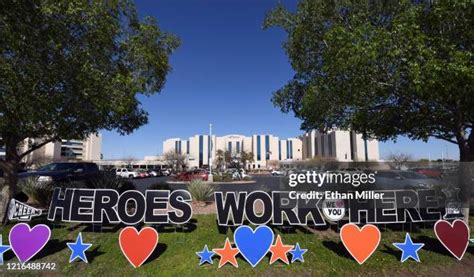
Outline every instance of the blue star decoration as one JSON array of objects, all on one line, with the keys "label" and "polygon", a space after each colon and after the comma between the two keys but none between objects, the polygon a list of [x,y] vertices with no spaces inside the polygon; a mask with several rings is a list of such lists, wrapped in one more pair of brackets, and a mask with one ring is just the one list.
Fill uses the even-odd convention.
[{"label": "blue star decoration", "polygon": [[89,243],[83,243],[82,237],[82,233],[79,233],[76,239],[76,243],[67,243],[68,248],[69,247],[72,252],[69,261],[70,264],[72,262],[77,258],[81,259],[84,262],[88,263],[87,256],[86,258],[85,251],[86,251],[93,245]]},{"label": "blue star decoration", "polygon": [[0,265],[3,265],[4,263],[3,254],[10,249],[12,248],[8,245],[3,245],[2,241],[2,237],[0,234]]},{"label": "blue star decoration", "polygon": [[298,260],[301,262],[304,262],[304,258],[303,256],[307,251],[307,249],[301,249],[299,243],[296,243],[296,245],[293,249],[289,251],[292,255],[291,263],[292,263]]},{"label": "blue star decoration", "polygon": [[216,254],[212,251],[209,251],[207,244],[206,243],[203,250],[199,252],[196,252],[196,256],[197,254],[200,258],[200,262],[199,265],[201,265],[205,263],[213,264],[212,257]]},{"label": "blue star decoration", "polygon": [[393,243],[393,245],[402,251],[401,262],[405,262],[410,257],[417,262],[420,262],[420,259],[418,255],[418,251],[424,246],[424,243],[413,243],[412,239],[408,233],[406,233],[405,242],[403,243]]}]

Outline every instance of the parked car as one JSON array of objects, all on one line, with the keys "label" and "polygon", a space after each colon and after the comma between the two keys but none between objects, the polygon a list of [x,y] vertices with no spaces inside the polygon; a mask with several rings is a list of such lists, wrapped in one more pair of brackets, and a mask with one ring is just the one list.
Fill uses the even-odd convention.
[{"label": "parked car", "polygon": [[139,169],[137,170],[141,178],[146,178],[151,177],[153,176],[149,170],[143,169]]},{"label": "parked car", "polygon": [[246,171],[241,171],[240,174],[237,172],[233,175],[233,179],[236,180],[241,180],[245,178],[252,177],[244,172]]},{"label": "parked car", "polygon": [[435,168],[412,168],[414,169],[410,169],[413,171],[431,178],[442,178],[443,174],[443,170]]},{"label": "parked car", "polygon": [[99,176],[99,170],[98,166],[94,163],[88,162],[58,162],[56,163],[51,163],[42,167],[38,168],[37,170],[25,172],[18,174],[18,178],[36,177],[38,182],[47,183],[52,182],[75,181],[90,181]]},{"label": "parked car", "polygon": [[159,177],[164,176],[162,171],[159,169],[158,169],[154,171],[157,175],[157,177]]},{"label": "parked car", "polygon": [[158,173],[157,172],[152,170],[149,170],[147,171],[151,178],[152,177],[157,177],[158,175]]},{"label": "parked car", "polygon": [[376,189],[394,190],[397,189],[421,189],[432,188],[436,185],[441,184],[439,180],[428,178],[427,176],[417,173],[413,171],[393,170],[378,170],[375,175],[375,183]]},{"label": "parked car", "polygon": [[173,172],[169,169],[164,169],[160,170],[160,171],[163,177],[164,176],[170,176],[172,173]]},{"label": "parked car", "polygon": [[147,171],[143,170],[137,170],[138,176],[138,178],[144,178],[149,177],[149,173],[148,175]]},{"label": "parked car", "polygon": [[208,173],[206,170],[200,169],[193,169],[195,170],[185,171],[187,172],[182,172],[176,176],[176,180],[183,181],[190,181],[194,179],[200,179],[204,181],[208,181]]},{"label": "parked car", "polygon": [[139,173],[136,171],[126,168],[117,168],[116,171],[116,175],[123,178],[127,178],[131,179],[140,177],[139,176]]},{"label": "parked car", "polygon": [[276,170],[272,170],[271,173],[272,176],[284,176],[284,173],[282,171]]}]

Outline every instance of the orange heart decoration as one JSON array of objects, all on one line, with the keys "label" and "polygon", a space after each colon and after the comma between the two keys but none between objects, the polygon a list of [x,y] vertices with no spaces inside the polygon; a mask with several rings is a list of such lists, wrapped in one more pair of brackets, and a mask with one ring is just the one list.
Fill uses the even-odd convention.
[{"label": "orange heart decoration", "polygon": [[340,237],[344,246],[355,260],[360,264],[362,264],[374,253],[380,242],[381,236],[380,230],[374,225],[370,224],[364,225],[361,229],[356,225],[352,223],[348,223],[343,226],[340,231]]}]

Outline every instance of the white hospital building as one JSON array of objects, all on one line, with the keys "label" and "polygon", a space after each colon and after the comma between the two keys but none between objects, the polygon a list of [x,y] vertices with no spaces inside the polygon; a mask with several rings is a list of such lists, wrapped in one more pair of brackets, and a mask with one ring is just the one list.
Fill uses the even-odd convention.
[{"label": "white hospital building", "polygon": [[340,161],[354,161],[375,160],[379,160],[378,142],[375,140],[364,141],[360,135],[347,131],[334,130],[325,134],[314,131],[309,132],[299,137],[283,139],[269,134],[261,134],[249,136],[238,135],[236,134],[223,136],[195,135],[185,140],[178,138],[172,138],[168,139],[163,142],[163,154],[171,151],[185,155],[189,167],[208,167],[210,160],[215,161],[217,150],[228,151],[234,155],[237,155],[243,151],[253,153],[254,157],[254,162],[248,165],[249,169],[270,168],[274,168],[280,163],[288,163],[306,160],[320,157]]},{"label": "white hospital building", "polygon": [[303,159],[322,158],[332,159],[343,162],[358,161],[375,161],[379,160],[379,148],[377,140],[364,140],[361,134],[357,134],[352,131],[333,130],[324,134],[312,129],[312,131],[299,136],[303,144]]},{"label": "white hospital building", "polygon": [[[24,162],[29,163],[43,163],[61,161],[70,161],[74,160],[91,161],[101,160],[101,155],[102,137],[99,133],[98,135],[93,134],[83,140],[64,140],[48,143],[28,155],[24,158]],[[29,147],[28,143],[41,143],[42,139],[26,139],[20,150],[22,152],[26,151]],[[4,157],[6,151],[0,147],[0,159]]]}]

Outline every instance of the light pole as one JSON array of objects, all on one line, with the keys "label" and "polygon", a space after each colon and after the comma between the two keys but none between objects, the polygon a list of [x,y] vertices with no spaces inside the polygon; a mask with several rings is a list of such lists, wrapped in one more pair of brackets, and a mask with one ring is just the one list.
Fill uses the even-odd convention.
[{"label": "light pole", "polygon": [[209,141],[210,139],[209,148],[210,146],[209,153],[210,153],[209,158],[209,172],[208,181],[212,182],[213,181],[212,172],[212,151],[213,147],[212,136],[212,124],[209,124]]}]

